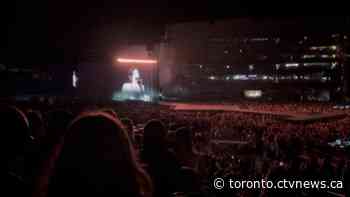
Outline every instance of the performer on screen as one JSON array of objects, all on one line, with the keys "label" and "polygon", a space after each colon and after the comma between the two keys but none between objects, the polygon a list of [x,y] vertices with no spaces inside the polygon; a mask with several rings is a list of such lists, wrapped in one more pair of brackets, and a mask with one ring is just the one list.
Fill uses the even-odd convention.
[{"label": "performer on screen", "polygon": [[142,78],[140,76],[139,70],[135,68],[133,68],[129,70],[128,79],[129,77],[129,82],[124,83],[122,87],[122,92],[128,95],[130,99],[140,99],[143,97],[145,89]]}]

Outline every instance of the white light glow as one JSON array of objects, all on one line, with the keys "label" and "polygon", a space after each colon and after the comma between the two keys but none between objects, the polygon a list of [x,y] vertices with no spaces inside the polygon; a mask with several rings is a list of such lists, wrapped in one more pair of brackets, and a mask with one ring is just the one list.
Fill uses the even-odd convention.
[{"label": "white light glow", "polygon": [[327,81],[329,79],[327,77],[323,77],[322,76],[321,81]]},{"label": "white light glow", "polygon": [[276,45],[277,44],[280,42],[280,38],[276,38],[275,41]]},{"label": "white light glow", "polygon": [[334,69],[337,65],[337,63],[336,62],[332,62],[331,70],[332,69]]},{"label": "white light glow", "polygon": [[326,46],[313,46],[309,48],[312,50],[323,50],[329,48]]},{"label": "white light glow", "polygon": [[151,96],[146,94],[145,96],[144,94],[143,101],[148,102],[152,101],[152,100]]},{"label": "white light glow", "polygon": [[332,34],[332,36],[330,37],[334,38],[339,37],[339,34]]},{"label": "white light glow", "polygon": [[285,67],[289,68],[287,67],[297,67],[300,65],[297,63],[286,63],[285,66]]},{"label": "white light glow", "polygon": [[257,77],[257,75],[256,74],[255,74],[248,75],[248,78],[251,79],[256,79]]},{"label": "white light glow", "polygon": [[78,79],[78,78],[75,71],[73,71],[72,78],[72,85],[75,89],[77,87]]},{"label": "white light glow", "polygon": [[309,63],[304,63],[304,66],[328,66],[331,64],[324,62],[313,62]]},{"label": "white light glow", "polygon": [[117,61],[121,63],[128,63],[143,64],[154,64],[158,62],[156,60],[144,59],[132,59],[122,58],[118,58]]},{"label": "white light glow", "polygon": [[246,76],[248,75],[236,74],[238,75],[234,75],[233,78],[235,80],[246,80],[250,79]]},{"label": "white light glow", "polygon": [[244,93],[245,97],[248,98],[258,98],[262,96],[262,91],[260,90],[245,90]]},{"label": "white light glow", "polygon": [[310,50],[317,50],[321,51],[326,49],[337,50],[337,46],[335,45],[332,45],[328,46],[314,46],[310,47]]},{"label": "white light glow", "polygon": [[263,38],[254,38],[250,39],[250,41],[255,42],[264,41],[268,41],[269,39],[265,37],[261,37]]},{"label": "white light glow", "polygon": [[307,54],[302,56],[303,59],[314,58],[317,56],[315,55],[311,55]]}]

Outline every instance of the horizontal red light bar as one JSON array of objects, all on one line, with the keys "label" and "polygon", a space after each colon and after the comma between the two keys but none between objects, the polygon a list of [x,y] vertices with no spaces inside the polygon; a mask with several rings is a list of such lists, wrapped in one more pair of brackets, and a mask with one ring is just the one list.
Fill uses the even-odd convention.
[{"label": "horizontal red light bar", "polygon": [[158,62],[156,60],[144,59],[132,59],[122,58],[118,58],[117,61],[121,63],[134,63],[139,64],[137,63],[142,64],[154,64]]}]

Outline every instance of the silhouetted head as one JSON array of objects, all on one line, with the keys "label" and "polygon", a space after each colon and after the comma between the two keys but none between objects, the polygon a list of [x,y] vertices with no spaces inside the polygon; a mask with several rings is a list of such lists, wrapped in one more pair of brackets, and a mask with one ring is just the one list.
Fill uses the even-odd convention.
[{"label": "silhouetted head", "polygon": [[121,121],[123,124],[128,133],[129,136],[132,141],[136,140],[133,138],[135,138],[134,133],[134,124],[132,120],[127,118],[123,118],[122,120],[121,118]]},{"label": "silhouetted head", "polygon": [[179,174],[182,178],[180,184],[180,191],[188,193],[194,192],[198,192],[199,191],[200,183],[199,176],[196,172],[196,171],[191,168],[183,166],[180,170]]},{"label": "silhouetted head", "polygon": [[56,140],[62,136],[63,136],[66,131],[69,124],[72,121],[73,117],[72,113],[69,112],[65,110],[53,110],[55,111],[50,111],[47,115],[47,136],[51,142],[51,140]]},{"label": "silhouetted head", "polygon": [[110,115],[115,118],[118,118],[118,116],[116,112],[112,109],[105,109],[101,111]]},{"label": "silhouetted head", "polygon": [[31,140],[31,136],[30,134],[28,121],[26,117],[23,112],[15,107],[5,106],[0,106],[0,112],[1,134],[1,138],[0,149],[2,157],[5,157],[5,160],[12,159],[17,156],[23,153],[25,144]]},{"label": "silhouetted head", "polygon": [[83,196],[87,195],[94,196],[144,196],[143,193],[149,194],[151,190],[149,180],[147,176],[141,169],[136,161],[133,148],[127,135],[120,121],[105,113],[98,112],[83,115],[74,120],[70,127],[62,145],[61,151],[58,157],[53,175],[49,180],[49,188],[48,192],[49,196]]},{"label": "silhouetted head", "polygon": [[184,151],[192,151],[192,133],[190,129],[186,127],[182,127],[176,130],[176,138],[175,143],[176,141],[176,149],[182,149]]},{"label": "silhouetted head", "polygon": [[167,143],[170,148],[174,149],[176,145],[176,131],[169,130],[167,138]]},{"label": "silhouetted head", "polygon": [[178,129],[182,127],[178,124],[176,123],[171,123],[169,127],[169,130],[174,131],[175,131]]},{"label": "silhouetted head", "polygon": [[161,121],[155,119],[150,121],[149,121],[144,128],[144,148],[146,149],[150,147],[163,148],[164,148],[166,143],[167,131],[165,127]]}]

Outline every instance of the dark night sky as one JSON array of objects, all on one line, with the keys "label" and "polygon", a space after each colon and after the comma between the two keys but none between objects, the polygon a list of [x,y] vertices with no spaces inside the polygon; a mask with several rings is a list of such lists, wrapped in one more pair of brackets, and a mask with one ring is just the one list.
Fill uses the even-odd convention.
[{"label": "dark night sky", "polygon": [[[42,65],[58,63],[73,64],[77,62],[78,58],[84,56],[92,49],[103,58],[103,54],[112,53],[117,48],[120,41],[127,39],[137,42],[151,42],[158,39],[162,33],[164,24],[180,21],[203,19],[212,19],[226,17],[251,17],[258,20],[263,16],[270,16],[274,13],[287,15],[310,14],[307,8],[313,8],[315,14],[320,14],[324,11],[329,14],[334,13],[334,9],[328,4],[314,10],[312,2],[306,7],[300,8],[301,4],[294,1],[293,6],[287,2],[276,4],[272,3],[248,1],[234,1],[230,5],[219,1],[170,1],[160,0],[156,1],[144,0],[105,1],[101,0],[97,1],[78,0],[64,1],[50,1],[38,0],[34,1],[16,0],[5,6],[1,6],[1,19],[2,28],[0,40],[0,63],[4,63],[20,65]],[[344,9],[336,9],[338,14],[347,13],[340,11]],[[338,3],[337,8],[342,7]]]},{"label": "dark night sky", "polygon": [[2,23],[8,31],[2,32],[1,58],[5,63],[26,64],[69,63],[75,62],[77,57],[85,55],[86,50],[96,49],[100,53],[110,50],[116,47],[121,39],[127,39],[138,42],[155,40],[161,35],[164,24],[180,18],[188,12],[193,16],[204,14],[205,10],[199,9],[194,5],[190,5],[183,9],[183,7],[161,1],[152,3],[148,1],[108,1],[85,1],[81,0],[71,1],[15,1],[6,6],[2,6]]}]

